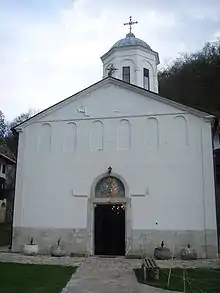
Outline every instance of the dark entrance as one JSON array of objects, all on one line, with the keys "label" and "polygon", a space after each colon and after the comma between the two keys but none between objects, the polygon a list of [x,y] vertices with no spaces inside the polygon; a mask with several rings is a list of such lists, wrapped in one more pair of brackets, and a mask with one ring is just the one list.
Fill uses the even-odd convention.
[{"label": "dark entrance", "polygon": [[112,204],[100,204],[95,207],[95,255],[125,255],[125,209],[123,205],[119,204],[114,205]]}]

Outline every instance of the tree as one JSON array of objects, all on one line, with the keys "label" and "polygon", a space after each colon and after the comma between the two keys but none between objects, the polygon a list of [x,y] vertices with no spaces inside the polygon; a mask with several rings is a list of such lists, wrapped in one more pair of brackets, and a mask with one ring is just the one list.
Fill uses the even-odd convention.
[{"label": "tree", "polygon": [[4,139],[5,134],[6,130],[6,127],[5,118],[3,113],[0,109],[0,141],[1,143]]},{"label": "tree", "polygon": [[191,54],[184,54],[175,60],[172,65],[167,68],[165,68],[159,72],[159,92],[161,95],[181,103],[215,114],[220,114],[220,82],[219,84],[220,76],[220,40],[212,43],[208,43],[198,52]]},{"label": "tree", "polygon": [[13,119],[13,120],[9,125],[10,129],[21,123],[35,115],[38,111],[36,110],[30,109],[29,111],[25,113],[21,113],[20,115]]},{"label": "tree", "polygon": [[17,134],[12,132],[12,128],[30,118],[37,113],[37,110],[30,109],[27,113],[22,113],[18,116],[15,118],[14,118],[12,122],[8,123],[5,138],[6,143],[11,152],[13,153],[15,157],[17,157],[18,141],[18,136]]},{"label": "tree", "polygon": [[14,156],[11,152],[8,146],[6,141],[7,129],[7,123],[5,122],[5,118],[3,113],[4,112],[0,111],[0,153],[2,153],[12,158],[14,158]]}]

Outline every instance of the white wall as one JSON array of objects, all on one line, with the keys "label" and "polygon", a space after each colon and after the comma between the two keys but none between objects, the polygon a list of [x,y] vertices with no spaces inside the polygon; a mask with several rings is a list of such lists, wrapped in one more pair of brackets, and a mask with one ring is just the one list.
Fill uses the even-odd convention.
[{"label": "white wall", "polygon": [[[91,187],[96,177],[106,172],[108,167],[112,166],[113,172],[121,175],[126,181],[129,187],[129,196],[132,196],[132,229],[203,230],[206,226],[210,229],[215,229],[215,215],[211,133],[210,124],[196,117],[164,104],[122,88],[112,85],[97,90],[58,109],[25,128],[20,135],[16,190],[16,196],[14,226],[60,228],[87,228],[87,197],[75,197],[74,194],[90,197]],[[88,112],[89,117],[77,111],[82,105]],[[76,123],[70,126],[69,122]],[[93,123],[98,120],[97,124]]]}]

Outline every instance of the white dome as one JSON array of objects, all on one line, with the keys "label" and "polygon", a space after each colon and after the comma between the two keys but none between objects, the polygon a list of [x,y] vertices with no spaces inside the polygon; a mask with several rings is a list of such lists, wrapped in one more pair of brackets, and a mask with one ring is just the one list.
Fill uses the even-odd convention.
[{"label": "white dome", "polygon": [[126,38],[124,38],[118,41],[112,46],[110,50],[114,48],[118,48],[130,46],[139,46],[151,51],[152,51],[151,47],[145,42],[135,37],[136,36],[132,33],[128,33],[126,36]]}]

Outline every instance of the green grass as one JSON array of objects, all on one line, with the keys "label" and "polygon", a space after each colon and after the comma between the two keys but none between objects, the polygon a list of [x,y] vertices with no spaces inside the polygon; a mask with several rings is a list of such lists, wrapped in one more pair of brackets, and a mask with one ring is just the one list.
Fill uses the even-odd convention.
[{"label": "green grass", "polygon": [[68,267],[53,265],[34,265],[28,264],[6,263],[0,263],[0,293],[59,293],[66,284],[70,278],[72,274],[76,271],[76,267]]},{"label": "green grass", "polygon": [[[196,268],[198,269],[185,269],[186,282],[185,285],[185,293],[203,293],[205,292],[210,293],[220,293],[220,270],[208,269],[202,269]],[[179,268],[175,268],[171,270],[171,274],[170,283],[167,288],[167,284],[169,269],[160,269],[160,276],[159,280],[154,280],[144,281],[143,273],[142,269],[135,269],[135,273],[138,281],[141,283],[147,284],[156,287],[177,291],[184,292],[183,269]]]},{"label": "green grass", "polygon": [[11,230],[11,224],[5,223],[0,223],[0,246],[6,246],[10,244]]}]

